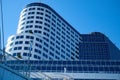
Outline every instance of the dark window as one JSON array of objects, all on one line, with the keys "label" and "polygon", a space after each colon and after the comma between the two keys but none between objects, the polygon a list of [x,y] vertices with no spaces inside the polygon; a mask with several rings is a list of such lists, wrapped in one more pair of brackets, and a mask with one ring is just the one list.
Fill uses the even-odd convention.
[{"label": "dark window", "polygon": [[14,50],[17,50],[17,47],[14,47]]},{"label": "dark window", "polygon": [[49,34],[45,32],[43,32],[44,35],[48,37],[49,37]]},{"label": "dark window", "polygon": [[34,58],[37,58],[37,55],[34,55]]},{"label": "dark window", "polygon": [[65,33],[66,32],[62,31],[62,34],[65,35]]},{"label": "dark window", "polygon": [[38,53],[39,50],[37,49],[33,50]]},{"label": "dark window", "polygon": [[41,12],[37,12],[37,14],[43,15],[43,13]]},{"label": "dark window", "polygon": [[62,24],[65,28],[65,24],[63,23]]},{"label": "dark window", "polygon": [[56,36],[57,39],[60,40],[60,37]]},{"label": "dark window", "polygon": [[41,45],[36,43],[35,46],[40,47],[38,48],[42,48],[42,46]]},{"label": "dark window", "polygon": [[62,30],[58,27],[57,26],[58,31],[60,31]]},{"label": "dark window", "polygon": [[65,41],[63,39],[62,42],[63,43],[65,44]]},{"label": "dark window", "polygon": [[31,36],[26,36],[27,39],[31,38],[29,37]]},{"label": "dark window", "polygon": [[65,52],[62,48],[61,51],[62,53],[66,53]]},{"label": "dark window", "polygon": [[43,39],[49,42],[49,39],[45,37],[43,37]]},{"label": "dark window", "polygon": [[54,31],[56,30],[52,27],[50,28]]},{"label": "dark window", "polygon": [[40,8],[37,8],[37,10],[40,10]]},{"label": "dark window", "polygon": [[9,51],[10,53],[12,50],[12,48],[10,48]]},{"label": "dark window", "polygon": [[50,52],[49,54],[54,57],[54,53]]},{"label": "dark window", "polygon": [[53,52],[54,50],[54,48],[50,46],[50,48]]},{"label": "dark window", "polygon": [[27,56],[27,53],[23,53],[23,56]]},{"label": "dark window", "polygon": [[47,10],[45,11],[50,14],[51,14],[51,12]]},{"label": "dark window", "polygon": [[36,15],[36,19],[43,19],[43,17],[37,16]]},{"label": "dark window", "polygon": [[34,30],[34,33],[40,33],[42,32],[38,30]]},{"label": "dark window", "polygon": [[61,57],[65,59],[65,56],[61,54]]},{"label": "dark window", "polygon": [[31,35],[30,39],[34,39],[33,35],[32,37]]},{"label": "dark window", "polygon": [[18,43],[18,41],[16,41],[15,44],[16,46]]},{"label": "dark window", "polygon": [[44,23],[45,26],[50,27],[50,25],[46,23]]},{"label": "dark window", "polygon": [[45,52],[48,52],[48,48],[47,50],[44,46],[43,49]]},{"label": "dark window", "polygon": [[54,46],[55,44],[51,41],[50,40],[50,44]]},{"label": "dark window", "polygon": [[26,23],[28,24],[29,23],[33,23],[33,21],[27,21]]},{"label": "dark window", "polygon": [[56,23],[55,19],[52,18],[52,20],[55,24]]},{"label": "dark window", "polygon": [[61,23],[60,19],[57,19],[58,22]]},{"label": "dark window", "polygon": [[26,28],[32,28],[34,26],[30,25],[27,25]]},{"label": "dark window", "polygon": [[23,30],[24,28],[25,27],[21,27],[20,30]]},{"label": "dark window", "polygon": [[24,41],[19,41],[19,44],[22,44],[23,42]]},{"label": "dark window", "polygon": [[37,49],[33,50],[37,53],[41,54],[41,51]]},{"label": "dark window", "polygon": [[70,45],[68,44],[65,45],[68,47],[70,47]]},{"label": "dark window", "polygon": [[24,47],[24,50],[29,50],[29,47]]},{"label": "dark window", "polygon": [[11,38],[11,41],[15,39],[13,38],[15,37]]},{"label": "dark window", "polygon": [[36,41],[41,42],[42,42],[42,40],[38,38],[36,38]]},{"label": "dark window", "polygon": [[45,41],[44,44],[47,48],[48,46],[48,45]]},{"label": "dark window", "polygon": [[25,37],[23,35],[19,37],[21,38],[21,39]]},{"label": "dark window", "polygon": [[35,25],[35,28],[39,28],[42,29],[42,26]]},{"label": "dark window", "polygon": [[68,39],[71,39],[69,38],[66,40],[69,44],[70,42]]},{"label": "dark window", "polygon": [[13,53],[13,56],[16,56],[16,53]]},{"label": "dark window", "polygon": [[36,23],[42,24],[42,21],[36,21]]},{"label": "dark window", "polygon": [[70,57],[70,54],[66,53],[67,56]]},{"label": "dark window", "polygon": [[56,42],[59,46],[60,44],[60,42],[56,40]]},{"label": "dark window", "polygon": [[56,45],[56,47],[59,51],[60,49],[60,47]]},{"label": "dark window", "polygon": [[23,21],[27,18],[24,18],[20,21]]},{"label": "dark window", "polygon": [[68,27],[67,28],[70,32],[70,28]]},{"label": "dark window", "polygon": [[28,16],[27,19],[33,19],[35,17],[33,16]]},{"label": "dark window", "polygon": [[60,37],[60,34],[57,30],[57,33]]},{"label": "dark window", "polygon": [[41,11],[44,11],[43,7],[42,9],[41,7]]},{"label": "dark window", "polygon": [[39,41],[39,38],[36,38],[36,41]]},{"label": "dark window", "polygon": [[12,43],[9,45],[12,46],[14,44]]},{"label": "dark window", "polygon": [[23,25],[26,23],[24,22],[22,23],[20,24]]},{"label": "dark window", "polygon": [[51,34],[54,36],[55,36],[55,32],[54,34],[51,30]]},{"label": "dark window", "polygon": [[50,30],[48,28],[44,27],[44,31],[45,30],[49,32]]},{"label": "dark window", "polygon": [[19,39],[19,36],[17,36],[16,39]]},{"label": "dark window", "polygon": [[57,26],[53,23],[52,22],[52,26],[56,27]]},{"label": "dark window", "polygon": [[35,14],[35,12],[29,12],[28,15],[33,14]]},{"label": "dark window", "polygon": [[58,23],[56,24],[60,27],[62,26]]},{"label": "dark window", "polygon": [[60,54],[60,52],[56,50],[56,52],[59,56]]},{"label": "dark window", "polygon": [[63,45],[60,46],[64,49],[65,49],[65,46]]},{"label": "dark window", "polygon": [[45,14],[46,17],[51,18],[49,15]]},{"label": "dark window", "polygon": [[57,56],[55,56],[56,59],[61,59]]},{"label": "dark window", "polygon": [[25,44],[29,44],[29,41],[25,41]]},{"label": "dark window", "polygon": [[26,9],[22,12],[26,12],[28,10]]},{"label": "dark window", "polygon": [[40,59],[42,58],[38,56],[38,59]]},{"label": "dark window", "polygon": [[53,13],[52,16],[53,18],[57,18],[56,17]]},{"label": "dark window", "polygon": [[48,58],[48,57],[44,52],[43,55],[44,57]]},{"label": "dark window", "polygon": [[45,21],[50,23],[50,20],[45,18]]},{"label": "dark window", "polygon": [[71,38],[67,35],[65,36],[69,39]]},{"label": "dark window", "polygon": [[29,8],[29,10],[35,10],[35,8]]},{"label": "dark window", "polygon": [[26,16],[26,14],[23,14],[22,17]]},{"label": "dark window", "polygon": [[56,39],[51,36],[50,38],[54,41],[56,41],[54,40]]}]

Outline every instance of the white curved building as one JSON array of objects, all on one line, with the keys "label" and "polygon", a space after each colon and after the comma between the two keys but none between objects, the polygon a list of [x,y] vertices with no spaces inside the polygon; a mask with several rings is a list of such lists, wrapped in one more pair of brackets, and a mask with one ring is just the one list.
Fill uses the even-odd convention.
[{"label": "white curved building", "polygon": [[17,34],[10,36],[7,43],[6,48],[6,52],[10,53],[12,55],[20,58],[21,59],[28,59],[29,54],[27,53],[30,53],[30,59],[51,60],[79,60],[79,43],[81,42],[80,38],[81,39],[79,32],[78,32],[67,22],[58,14],[50,7],[48,5],[41,3],[30,3],[32,4],[28,4],[22,11],[20,15],[19,23],[18,25]]}]

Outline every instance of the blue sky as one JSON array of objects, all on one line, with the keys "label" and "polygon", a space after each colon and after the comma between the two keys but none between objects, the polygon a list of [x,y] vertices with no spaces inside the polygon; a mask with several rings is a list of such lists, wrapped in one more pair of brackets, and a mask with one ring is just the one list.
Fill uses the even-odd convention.
[{"label": "blue sky", "polygon": [[120,49],[120,0],[3,0],[3,4],[4,22],[5,39],[5,43],[6,43],[9,36],[13,34],[16,34],[19,17],[21,11],[28,3],[41,1],[42,2],[47,4],[50,6],[58,13],[67,21],[78,31],[81,33],[90,33],[96,31],[104,33],[116,46]]}]

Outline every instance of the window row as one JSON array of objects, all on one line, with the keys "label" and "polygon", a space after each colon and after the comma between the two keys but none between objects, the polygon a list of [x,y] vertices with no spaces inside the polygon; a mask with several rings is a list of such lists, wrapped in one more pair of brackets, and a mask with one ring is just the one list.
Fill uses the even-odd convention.
[{"label": "window row", "polygon": [[[24,52],[23,55],[20,54],[22,53],[19,52],[17,53],[13,53],[13,56],[17,56],[15,57],[22,59],[22,56],[24,56],[30,57],[29,56],[31,57],[32,55],[32,54],[31,54]],[[36,55],[33,55],[33,59],[34,58],[37,59],[41,59],[41,57]]]}]

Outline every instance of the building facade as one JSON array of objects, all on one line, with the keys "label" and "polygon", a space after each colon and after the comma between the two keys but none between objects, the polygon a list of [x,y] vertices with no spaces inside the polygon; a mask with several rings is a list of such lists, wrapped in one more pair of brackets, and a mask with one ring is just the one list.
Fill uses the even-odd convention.
[{"label": "building facade", "polygon": [[[100,60],[102,59],[106,60],[113,59],[120,59],[120,50],[103,34],[99,32],[94,32],[90,34],[81,34],[77,31],[66,21],[55,11],[52,8],[45,4],[41,3],[30,3],[32,4],[28,4],[22,11],[20,15],[19,23],[18,25],[17,34],[10,36],[7,43],[6,48],[6,52],[10,53],[12,55],[17,57],[21,59],[28,59],[29,55],[30,57],[30,59],[41,60],[72,60],[91,59],[96,59]],[[116,54],[115,56],[113,55]]]},{"label": "building facade", "polygon": [[[48,60],[79,60],[79,44],[81,40],[80,34],[67,22],[58,14],[51,8],[47,5],[42,3],[32,3],[30,4],[29,4],[23,9],[21,13],[17,31],[17,34],[13,35],[10,38],[9,36],[8,42],[6,47],[6,51],[14,56],[20,56],[21,59],[28,59],[28,57],[29,55],[31,59]],[[29,53],[31,54],[28,54]]]},{"label": "building facade", "polygon": [[93,32],[89,34],[81,34],[82,40],[81,39],[82,43],[80,43],[79,47],[80,51],[79,49],[80,55],[79,53],[80,57],[79,55],[80,60],[84,60],[82,59],[87,60],[120,60],[120,50],[107,38],[109,37],[107,37],[103,34],[99,32]]}]

